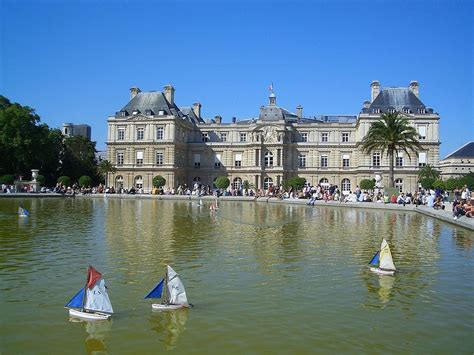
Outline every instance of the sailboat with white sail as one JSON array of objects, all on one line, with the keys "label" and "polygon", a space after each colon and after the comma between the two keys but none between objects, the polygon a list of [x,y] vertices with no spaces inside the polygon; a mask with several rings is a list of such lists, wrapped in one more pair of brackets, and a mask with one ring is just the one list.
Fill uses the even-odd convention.
[{"label": "sailboat with white sail", "polygon": [[105,320],[110,319],[113,313],[113,309],[110,301],[102,274],[98,272],[95,268],[89,265],[86,285],[64,306],[69,309],[70,316],[90,320]]},{"label": "sailboat with white sail", "polygon": [[383,275],[388,275],[393,276],[396,270],[396,268],[394,264],[389,246],[386,240],[383,238],[381,245],[380,250],[374,255],[369,263],[370,271]]},{"label": "sailboat with white sail", "polygon": [[166,276],[144,297],[147,298],[161,298],[163,303],[152,304],[152,309],[161,310],[173,310],[181,308],[188,308],[193,306],[188,303],[186,292],[183,284],[178,274],[167,264]]},{"label": "sailboat with white sail", "polygon": [[28,217],[30,214],[30,212],[26,209],[20,206],[18,210],[18,213],[19,217]]}]

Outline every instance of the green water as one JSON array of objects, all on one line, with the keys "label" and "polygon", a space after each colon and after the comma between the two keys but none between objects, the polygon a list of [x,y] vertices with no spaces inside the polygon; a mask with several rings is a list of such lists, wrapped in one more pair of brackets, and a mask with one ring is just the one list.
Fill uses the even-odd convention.
[{"label": "green water", "polygon": [[[380,353],[472,353],[474,349],[474,239],[472,232],[413,213],[356,210],[347,208],[315,207],[232,202],[221,202],[219,211],[211,215],[207,203],[202,209],[187,201],[76,199],[0,199],[0,354],[46,353],[160,353],[243,354]],[[71,321],[63,306],[84,284],[89,262],[103,273],[115,313],[112,321],[90,323]],[[174,312],[152,312],[149,300],[142,298],[163,276],[166,264],[170,264],[182,277],[193,309]],[[394,261],[400,272],[394,277],[381,277],[368,271],[367,264],[383,238],[387,239],[391,247]],[[19,218],[15,213],[20,203],[31,211],[31,217]]]}]

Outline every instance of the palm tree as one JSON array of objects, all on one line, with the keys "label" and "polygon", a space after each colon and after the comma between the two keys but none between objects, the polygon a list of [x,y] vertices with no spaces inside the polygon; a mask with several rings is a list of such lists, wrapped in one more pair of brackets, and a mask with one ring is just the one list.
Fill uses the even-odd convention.
[{"label": "palm tree", "polygon": [[106,160],[102,160],[99,164],[97,170],[98,168],[98,173],[103,177],[105,181],[105,185],[108,186],[107,179],[108,173],[115,173],[117,169],[115,167],[110,161]]},{"label": "palm tree", "polygon": [[394,188],[394,158],[398,152],[405,152],[410,158],[410,152],[416,152],[422,148],[418,140],[418,134],[415,128],[410,125],[408,119],[400,114],[400,112],[394,112],[392,113],[383,113],[380,119],[371,125],[367,134],[362,141],[362,151],[369,154],[375,150],[380,150],[382,155],[386,152],[389,159],[389,174],[390,186]]},{"label": "palm tree", "polygon": [[438,179],[440,175],[440,171],[434,168],[435,167],[427,163],[427,165],[421,168],[418,174],[419,181],[425,178],[430,178],[436,180]]}]

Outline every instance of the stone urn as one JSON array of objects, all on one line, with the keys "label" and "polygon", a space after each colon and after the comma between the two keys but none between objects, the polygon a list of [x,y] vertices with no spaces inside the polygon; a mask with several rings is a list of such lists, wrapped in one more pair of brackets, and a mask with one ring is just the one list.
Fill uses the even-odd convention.
[{"label": "stone urn", "polygon": [[36,182],[36,179],[38,175],[39,170],[37,169],[33,169],[31,170],[32,176],[32,182]]}]

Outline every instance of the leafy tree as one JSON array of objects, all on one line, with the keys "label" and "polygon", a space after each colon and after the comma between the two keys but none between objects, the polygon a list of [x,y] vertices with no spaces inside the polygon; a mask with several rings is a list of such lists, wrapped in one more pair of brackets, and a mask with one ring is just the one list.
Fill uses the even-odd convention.
[{"label": "leafy tree", "polygon": [[215,186],[219,189],[226,189],[230,184],[230,179],[224,176],[220,176],[216,178],[215,182]]},{"label": "leafy tree", "polygon": [[410,158],[410,152],[417,152],[421,147],[418,138],[418,134],[415,128],[410,125],[408,120],[398,112],[392,113],[383,113],[380,119],[371,125],[367,134],[362,141],[362,151],[369,154],[376,150],[380,150],[382,154],[386,153],[389,161],[389,174],[390,186],[394,188],[394,158],[397,152],[405,152]]},{"label": "leafy tree", "polygon": [[474,173],[471,173],[459,178],[458,182],[460,187],[462,187],[465,185],[467,185],[472,191],[474,188]]},{"label": "leafy tree", "polygon": [[62,165],[61,169],[63,175],[69,176],[76,181],[81,176],[86,175],[92,177],[97,181],[97,173],[95,153],[96,153],[95,145],[96,143],[91,141],[85,137],[81,136],[72,136],[74,137],[69,137],[64,140],[64,149],[62,157]]},{"label": "leafy tree", "polygon": [[79,178],[78,182],[81,187],[90,187],[92,184],[92,178],[86,175],[84,175]]},{"label": "leafy tree", "polygon": [[0,177],[0,184],[4,184],[11,185],[14,183],[14,176],[9,174],[7,174]]},{"label": "leafy tree", "polygon": [[419,181],[424,178],[431,178],[438,179],[440,176],[440,172],[431,165],[429,164],[426,165],[419,170],[418,175]]},{"label": "leafy tree", "polygon": [[156,176],[155,176],[152,181],[153,186],[159,188],[163,187],[166,183],[166,179],[160,175]]},{"label": "leafy tree", "polygon": [[71,185],[71,178],[67,176],[60,176],[57,181],[57,182],[66,187],[70,187]]},{"label": "leafy tree", "polygon": [[303,188],[306,182],[306,179],[301,177],[296,176],[290,178],[283,183],[283,186],[286,188],[292,187],[293,188],[296,190],[299,190]]},{"label": "leafy tree", "polygon": [[101,176],[103,180],[104,182],[105,180],[106,185],[108,184],[107,179],[108,173],[114,173],[118,170],[116,168],[110,161],[106,160],[102,160],[98,165],[97,169],[99,176]]},{"label": "leafy tree", "polygon": [[459,184],[457,179],[453,178],[450,178],[445,181],[444,180],[445,188],[445,189],[449,191],[453,191],[458,185]]},{"label": "leafy tree", "polygon": [[423,178],[420,182],[421,186],[425,189],[433,188],[433,183],[434,185],[435,179],[433,178]]},{"label": "leafy tree", "polygon": [[370,190],[374,189],[375,185],[375,180],[373,179],[364,179],[362,180],[361,180],[359,185],[362,190]]},{"label": "leafy tree", "polygon": [[40,186],[44,186],[44,185],[46,181],[46,180],[45,176],[41,175],[37,175],[36,177],[36,181],[38,182]]},{"label": "leafy tree", "polygon": [[445,190],[446,188],[445,182],[439,179],[438,179],[433,182],[433,188],[438,188],[442,190]]},{"label": "leafy tree", "polygon": [[248,191],[248,190],[254,188],[254,185],[247,180],[244,180],[242,185],[243,189],[247,195]]}]

